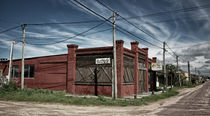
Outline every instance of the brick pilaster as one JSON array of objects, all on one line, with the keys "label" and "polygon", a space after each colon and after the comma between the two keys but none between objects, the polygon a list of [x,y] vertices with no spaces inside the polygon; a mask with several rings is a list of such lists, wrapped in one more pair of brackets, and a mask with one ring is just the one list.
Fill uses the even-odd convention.
[{"label": "brick pilaster", "polygon": [[117,62],[117,92],[119,97],[123,97],[124,96],[123,91],[124,91],[123,88],[123,74],[124,70],[123,59],[124,48],[123,47],[124,41],[122,40],[117,40],[116,43],[116,56],[117,60],[116,58]]},{"label": "brick pilaster", "polygon": [[68,49],[67,64],[67,91],[72,94],[76,93],[75,92],[75,85],[76,69],[76,54],[75,52],[78,47],[78,45],[72,44],[71,45],[67,45]]},{"label": "brick pilaster", "polygon": [[[156,75],[156,71],[153,71],[153,77],[154,79],[153,84],[154,82],[153,87],[153,91],[156,91],[157,89],[156,83],[157,79]],[[153,57],[152,59],[155,64],[157,61],[157,57]]]},{"label": "brick pilaster", "polygon": [[134,91],[135,97],[138,93],[139,89],[139,81],[138,76],[139,78],[138,73],[138,48],[139,42],[131,42],[131,50],[135,52],[134,65],[134,79],[135,83],[134,87]]},{"label": "brick pilaster", "polygon": [[149,85],[148,78],[148,67],[149,69],[148,64],[148,48],[143,48],[143,51],[144,49],[146,54],[145,55],[145,69],[146,67],[145,76],[145,92],[149,92],[148,83]]}]

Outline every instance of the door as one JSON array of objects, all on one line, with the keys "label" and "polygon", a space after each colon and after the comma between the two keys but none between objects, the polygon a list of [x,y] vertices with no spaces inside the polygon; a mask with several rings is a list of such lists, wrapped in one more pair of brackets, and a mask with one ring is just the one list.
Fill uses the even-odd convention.
[{"label": "door", "polygon": [[143,94],[141,93],[145,92],[145,77],[144,79],[145,75],[145,71],[140,69],[138,72],[139,72],[139,94]]}]

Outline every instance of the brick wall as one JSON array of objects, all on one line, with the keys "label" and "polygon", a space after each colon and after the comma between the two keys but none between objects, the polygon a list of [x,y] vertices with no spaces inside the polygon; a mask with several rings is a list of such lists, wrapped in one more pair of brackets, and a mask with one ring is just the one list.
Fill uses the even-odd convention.
[{"label": "brick wall", "polygon": [[[108,53],[113,54],[113,47],[111,46],[106,47],[94,48],[78,49],[78,45],[72,44],[71,45],[67,45],[68,49],[68,54],[59,55],[42,57],[31,58],[25,59],[25,65],[29,64],[33,64],[35,67],[35,73],[34,78],[25,78],[25,87],[32,88],[38,88],[58,90],[67,90],[68,93],[75,94],[95,94],[95,88],[94,84],[84,85],[79,84],[75,84],[76,72],[76,61],[77,55],[81,55],[86,54],[86,55],[97,54],[106,54]],[[148,58],[148,48],[142,49],[138,47],[139,43],[137,42],[131,42],[131,50],[123,47],[124,41],[122,40],[116,40],[117,60],[117,82],[118,96],[120,97],[138,94],[139,84],[138,65],[139,61],[139,53],[145,54],[145,68],[147,68],[145,75],[145,91],[148,92],[148,61],[156,62],[156,57],[152,60]],[[134,83],[126,84],[123,77],[124,71],[124,54],[133,58],[134,66]],[[98,85],[97,88],[98,95],[106,95],[111,96],[112,92],[112,88],[111,84],[109,85]],[[16,79],[12,79],[17,81],[17,82],[20,87],[21,65],[21,60],[14,60],[13,65],[19,65],[19,77]],[[4,63],[0,63],[0,69],[5,69],[3,75],[7,75],[8,71],[8,62]]]}]

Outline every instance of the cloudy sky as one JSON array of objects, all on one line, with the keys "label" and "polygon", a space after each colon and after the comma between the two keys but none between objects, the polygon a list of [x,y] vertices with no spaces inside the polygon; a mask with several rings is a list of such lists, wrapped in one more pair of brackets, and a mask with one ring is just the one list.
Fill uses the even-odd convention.
[{"label": "cloudy sky", "polygon": [[[159,41],[164,41],[168,44],[167,48],[166,59],[168,64],[175,64],[176,60],[168,46],[178,55],[180,59],[179,62],[183,70],[187,70],[187,61],[190,61],[193,74],[195,67],[203,74],[210,75],[210,22],[209,18],[210,8],[210,0],[113,0],[99,0],[99,2],[92,0],[80,1],[80,2],[97,13],[108,19],[112,16],[112,12],[99,3],[100,2],[111,8],[119,14],[116,18],[117,29],[116,34],[116,40],[125,40],[125,47],[130,48],[130,41],[139,41],[141,48],[148,47],[149,49],[149,56],[152,57],[156,56],[160,62],[162,59],[162,43]],[[30,24],[26,26],[26,36],[25,57],[33,57],[67,53],[67,44],[78,44],[80,48],[110,46],[112,45],[112,27],[109,23],[104,21],[99,17],[80,6],[79,4],[72,0],[0,0],[0,58],[9,58],[10,46],[12,40],[16,41],[14,49],[14,58],[18,59],[21,58],[21,35],[22,33],[20,25],[23,24]],[[79,22],[81,23],[67,24],[62,24],[30,25],[31,24],[54,23],[59,23],[62,22]],[[20,26],[17,28],[3,33],[3,31],[16,26]],[[121,15],[123,17],[137,27],[131,25],[120,17]],[[137,37],[135,37],[119,29],[121,28],[131,33]],[[73,37],[78,34],[80,36]],[[143,30],[144,32],[140,31],[139,29]]]}]

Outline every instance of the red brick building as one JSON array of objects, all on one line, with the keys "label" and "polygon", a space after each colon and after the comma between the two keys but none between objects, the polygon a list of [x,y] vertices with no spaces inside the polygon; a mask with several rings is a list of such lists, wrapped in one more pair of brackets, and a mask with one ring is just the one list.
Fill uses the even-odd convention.
[{"label": "red brick building", "polygon": [[[25,58],[25,77],[24,81],[27,88],[39,88],[57,90],[65,90],[72,94],[87,94],[106,95],[111,96],[112,92],[112,68],[113,48],[112,46],[108,47],[89,48],[85,49],[79,49],[78,45],[72,44],[71,45],[67,45],[68,49],[68,54],[30,58]],[[150,90],[154,90],[155,86],[155,81],[156,77],[154,72],[151,69],[151,62],[156,62],[156,58],[150,59],[148,57],[148,48],[142,48],[142,49],[138,47],[139,42],[131,42],[131,50],[123,47],[124,41],[120,40],[116,40],[117,60],[117,82],[118,96],[122,97],[131,95],[140,94],[144,92],[148,92],[150,88]],[[13,61],[12,80],[16,81],[19,87],[21,80],[21,59]],[[5,77],[8,73],[8,61],[6,62],[0,62],[0,69]],[[96,64],[96,59],[101,59],[99,58],[104,58],[108,59],[108,62],[100,64]]]}]

